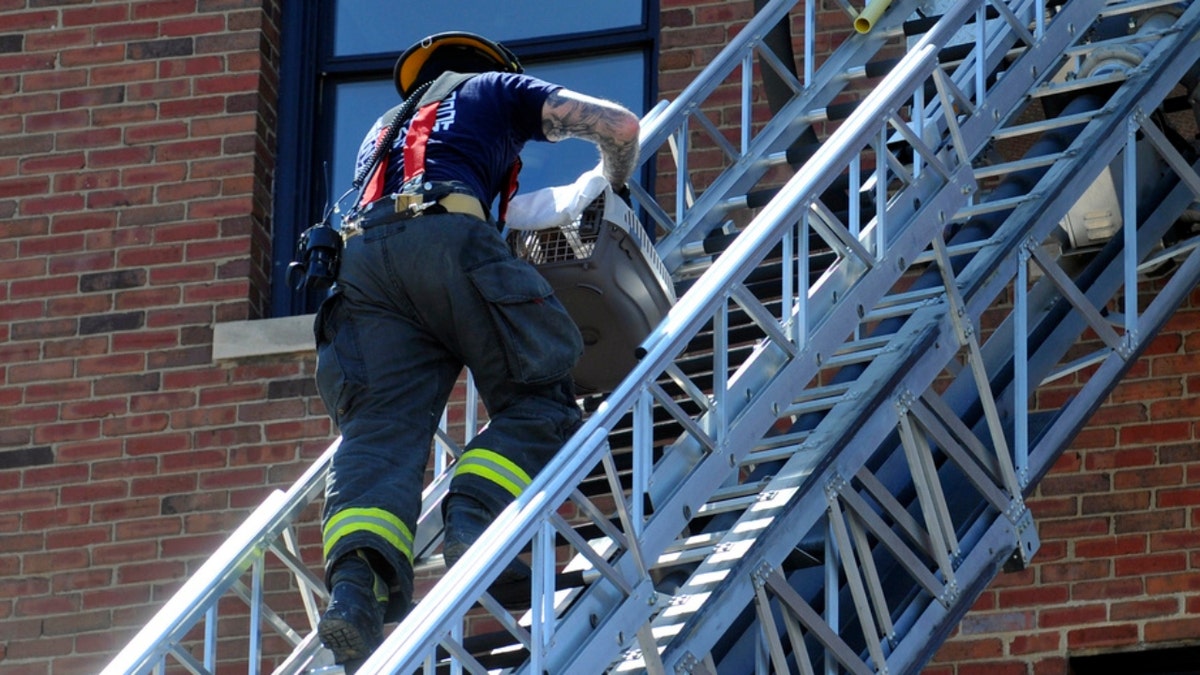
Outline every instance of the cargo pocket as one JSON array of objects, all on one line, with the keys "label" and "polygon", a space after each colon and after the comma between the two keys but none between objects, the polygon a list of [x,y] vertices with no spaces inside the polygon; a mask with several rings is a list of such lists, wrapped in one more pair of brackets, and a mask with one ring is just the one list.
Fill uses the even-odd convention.
[{"label": "cargo pocket", "polygon": [[335,289],[321,304],[314,319],[314,333],[317,354],[316,381],[319,393],[328,413],[335,423],[341,425],[345,414],[351,407],[357,394],[365,388],[367,381],[366,370],[352,316],[344,308],[344,296],[340,290]]},{"label": "cargo pocket", "polygon": [[554,295],[551,285],[528,263],[515,259],[506,259],[485,264],[466,273],[485,301],[493,324],[499,336],[510,376],[517,383],[534,385],[545,384],[559,380],[568,374],[582,353],[583,343],[578,329],[568,313]]}]

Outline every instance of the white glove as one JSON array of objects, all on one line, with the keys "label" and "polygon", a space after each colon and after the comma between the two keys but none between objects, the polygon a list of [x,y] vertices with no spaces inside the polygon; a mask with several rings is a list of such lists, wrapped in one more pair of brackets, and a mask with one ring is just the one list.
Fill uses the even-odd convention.
[{"label": "white glove", "polygon": [[572,184],[541,189],[530,193],[516,195],[508,205],[506,225],[511,230],[539,230],[567,225],[580,217],[584,209],[604,191],[608,183],[598,167],[583,174]]}]

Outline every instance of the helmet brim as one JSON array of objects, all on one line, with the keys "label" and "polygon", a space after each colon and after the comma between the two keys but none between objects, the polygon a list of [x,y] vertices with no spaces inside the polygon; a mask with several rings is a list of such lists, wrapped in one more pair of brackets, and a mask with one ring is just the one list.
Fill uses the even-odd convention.
[{"label": "helmet brim", "polygon": [[439,51],[446,47],[458,47],[467,49],[495,64],[494,71],[521,73],[522,69],[515,56],[505,47],[475,34],[466,32],[444,32],[429,36],[409,47],[398,59],[395,65],[393,74],[395,87],[402,97],[406,98],[420,84],[422,70]]}]

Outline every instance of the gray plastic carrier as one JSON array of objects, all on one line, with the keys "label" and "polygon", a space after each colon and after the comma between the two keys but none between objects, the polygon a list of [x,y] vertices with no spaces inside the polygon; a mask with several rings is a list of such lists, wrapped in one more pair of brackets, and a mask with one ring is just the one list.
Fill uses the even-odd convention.
[{"label": "gray plastic carrier", "polygon": [[652,242],[631,208],[608,188],[587,207],[578,220],[560,227],[541,230],[510,232],[509,242],[517,256],[533,264],[550,283],[579,328],[585,344],[584,353],[572,373],[579,394],[593,394],[612,391],[637,363],[636,349],[669,310],[676,300],[670,277]]}]

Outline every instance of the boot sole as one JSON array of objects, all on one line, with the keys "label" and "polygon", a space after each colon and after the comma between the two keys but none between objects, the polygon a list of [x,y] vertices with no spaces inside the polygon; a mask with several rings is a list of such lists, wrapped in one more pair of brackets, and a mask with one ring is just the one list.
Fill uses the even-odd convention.
[{"label": "boot sole", "polygon": [[333,652],[336,663],[342,663],[349,660],[366,658],[374,650],[375,645],[364,637],[359,628],[349,621],[336,617],[326,617],[321,620],[318,627],[318,633],[322,644]]}]

